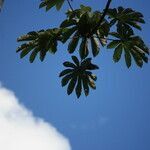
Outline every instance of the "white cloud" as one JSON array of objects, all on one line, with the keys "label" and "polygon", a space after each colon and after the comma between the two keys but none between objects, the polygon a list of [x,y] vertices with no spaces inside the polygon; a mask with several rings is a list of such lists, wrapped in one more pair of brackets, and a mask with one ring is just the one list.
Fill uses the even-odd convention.
[{"label": "white cloud", "polygon": [[50,124],[43,121],[42,119],[34,117],[30,111],[18,102],[18,100],[12,91],[0,86],[0,149],[3,150],[71,150],[70,145],[68,140],[61,134],[51,125]]}]

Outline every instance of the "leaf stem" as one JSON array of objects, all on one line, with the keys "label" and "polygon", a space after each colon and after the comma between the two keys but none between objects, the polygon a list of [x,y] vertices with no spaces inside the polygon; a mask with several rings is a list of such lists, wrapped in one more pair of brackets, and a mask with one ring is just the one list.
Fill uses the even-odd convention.
[{"label": "leaf stem", "polygon": [[98,23],[94,28],[92,31],[94,33],[101,24],[103,21],[106,15],[110,5],[112,1],[113,0],[108,0],[103,13]]},{"label": "leaf stem", "polygon": [[72,11],[74,11],[74,10],[69,0],[67,0],[69,6]]}]

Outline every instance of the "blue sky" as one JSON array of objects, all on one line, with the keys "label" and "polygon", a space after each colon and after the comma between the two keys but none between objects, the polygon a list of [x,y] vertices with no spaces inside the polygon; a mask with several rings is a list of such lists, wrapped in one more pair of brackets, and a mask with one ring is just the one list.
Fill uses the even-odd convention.
[{"label": "blue sky", "polygon": [[[133,64],[131,68],[127,69],[123,60],[115,65],[112,60],[112,50],[101,49],[101,54],[94,61],[100,66],[100,70],[95,72],[98,76],[97,87],[97,91],[91,91],[90,95],[86,98],[83,96],[78,100],[75,95],[67,96],[66,89],[61,87],[59,78],[58,77],[59,72],[63,69],[62,64],[65,60],[71,59],[66,50],[66,45],[60,45],[56,55],[47,55],[46,59],[42,64],[38,59],[32,64],[30,64],[27,57],[24,59],[20,60],[19,55],[15,53],[18,43],[16,42],[16,38],[21,35],[33,30],[47,29],[48,28],[58,26],[60,21],[62,21],[65,17],[63,13],[68,7],[66,4],[60,12],[58,12],[54,9],[46,13],[43,9],[39,10],[38,8],[39,0],[29,1],[31,0],[21,1],[16,0],[10,1],[6,1],[1,14],[0,15],[0,48],[1,52],[0,59],[0,80],[4,86],[14,91],[21,102],[37,116],[42,118],[53,125],[69,139],[73,150],[90,150],[94,149],[101,150],[142,150],[140,149],[149,150],[150,148],[150,108],[150,73],[149,64],[145,65],[140,69]],[[149,45],[150,41],[149,35],[150,31],[150,21],[149,8],[150,2],[147,0],[138,1],[130,0],[126,1],[122,0],[117,0],[111,3],[113,7],[122,5],[126,7],[131,7],[143,13],[145,17],[146,24],[143,27],[143,32],[136,32],[141,35],[147,44]],[[80,3],[93,6],[94,9],[101,9],[105,4],[106,0],[96,0],[90,1],[78,0],[77,2],[74,0],[73,5],[76,9]]]}]

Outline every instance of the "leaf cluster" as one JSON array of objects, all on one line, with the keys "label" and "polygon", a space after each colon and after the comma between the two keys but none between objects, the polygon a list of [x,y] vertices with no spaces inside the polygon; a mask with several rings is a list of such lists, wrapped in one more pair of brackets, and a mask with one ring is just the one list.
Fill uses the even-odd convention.
[{"label": "leaf cluster", "polygon": [[60,73],[59,77],[63,77],[61,82],[62,86],[66,86],[68,83],[67,94],[70,95],[73,91],[75,89],[76,94],[78,98],[81,96],[82,89],[83,89],[86,96],[90,95],[89,94],[89,88],[96,89],[96,85],[95,85],[94,81],[98,80],[97,79],[96,75],[92,74],[92,72],[90,71],[95,70],[100,68],[96,65],[91,63],[92,58],[87,58],[81,61],[80,62],[76,56],[72,56],[73,63],[68,61],[64,62],[63,65],[68,68],[64,70]]},{"label": "leaf cluster", "polygon": [[[101,47],[105,47],[107,49],[114,49],[113,60],[114,62],[118,62],[123,54],[126,65],[129,69],[134,59],[136,66],[142,67],[144,63],[148,63],[149,48],[146,45],[140,36],[136,35],[135,29],[142,31],[141,24],[145,23],[144,19],[142,14],[130,8],[125,8],[121,7],[115,8],[105,8],[101,11],[92,11],[92,7],[81,5],[80,8],[73,10],[73,8],[69,9],[66,13],[66,19],[62,21],[59,27],[51,29],[30,32],[18,38],[18,42],[24,42],[19,48],[18,46],[17,52],[20,52],[20,57],[22,58],[30,52],[30,62],[32,63],[37,55],[38,53],[41,61],[43,61],[48,51],[53,54],[57,53],[57,48],[58,42],[63,43],[61,44],[68,43],[67,49],[69,54],[73,54],[77,50],[80,57],[80,61],[76,56],[72,56],[73,63],[68,61],[64,62],[63,65],[68,68],[59,73],[62,78],[62,86],[68,85],[67,92],[69,96],[74,90],[78,98],[79,98],[83,90],[86,96],[89,94],[89,88],[96,89],[95,81],[97,80],[96,76],[92,74],[92,70],[98,69],[98,66],[91,63],[91,60],[99,54]],[[69,0],[66,1],[62,0],[42,0],[39,8],[45,8],[47,11],[54,7],[58,10],[60,10],[64,3],[68,2],[69,6],[71,5]]]}]

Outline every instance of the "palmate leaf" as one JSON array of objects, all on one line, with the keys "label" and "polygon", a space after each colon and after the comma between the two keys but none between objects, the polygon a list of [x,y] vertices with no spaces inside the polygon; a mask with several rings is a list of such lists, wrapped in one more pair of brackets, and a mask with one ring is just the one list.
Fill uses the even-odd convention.
[{"label": "palmate leaf", "polygon": [[[35,58],[39,52],[40,56],[40,60],[43,61],[45,57],[47,52],[49,51],[49,52],[54,54],[57,50],[57,42],[61,40],[60,35],[62,30],[54,28],[55,29],[42,30],[37,32],[33,31],[28,33],[27,35],[24,35],[18,38],[17,41],[20,42],[24,42],[19,48],[18,46],[17,52],[21,52],[20,55],[21,58],[25,57],[27,54],[31,52],[31,55],[30,60],[31,64],[35,59]],[[30,51],[34,51],[32,52]]]},{"label": "palmate leaf", "polygon": [[87,71],[89,70],[93,70],[98,69],[98,65],[97,67],[96,65],[91,63],[91,58],[87,58],[83,60],[80,62],[76,56],[72,56],[72,59],[74,63],[68,61],[64,63],[64,66],[68,68],[64,70],[60,73],[59,77],[63,77],[61,82],[62,84],[62,86],[64,86],[68,84],[67,90],[67,94],[69,95],[75,90],[77,97],[78,99],[81,95],[82,91],[82,87],[83,87],[85,95],[88,96],[90,88],[95,89],[96,89],[96,86],[94,82],[95,80],[96,82],[97,78],[95,75],[93,75],[91,71]]},{"label": "palmate leaf", "polygon": [[[106,37],[108,35],[110,28],[109,24],[105,18],[97,30],[93,30],[96,24],[98,24],[99,21],[102,15],[102,13],[98,11],[94,11],[93,13],[90,7],[86,7],[82,5],[81,4],[80,8],[73,11],[68,11],[67,14],[67,19],[61,23],[60,27],[63,28],[63,42],[64,44],[67,40],[71,39],[68,46],[68,51],[69,53],[73,53],[77,48],[80,40],[81,38],[81,42],[79,46],[79,52],[81,59],[82,59],[86,58],[89,54],[90,53],[89,49],[89,45],[91,45],[91,51],[94,57],[96,57],[99,53],[100,48],[100,44],[103,46],[105,46],[107,42]],[[88,41],[91,41],[89,44]]]},{"label": "palmate leaf", "polygon": [[149,49],[145,44],[142,39],[138,36],[136,36],[129,30],[124,27],[123,26],[120,30],[116,30],[119,32],[116,32],[110,33],[110,35],[116,38],[108,44],[107,48],[110,49],[115,49],[113,57],[113,59],[116,63],[117,62],[120,60],[122,53],[122,51],[124,51],[124,55],[126,64],[128,68],[131,66],[132,58],[133,58],[136,64],[140,67],[142,67],[144,62],[147,63],[148,63],[148,56],[146,55],[149,55]]},{"label": "palmate leaf", "polygon": [[143,15],[139,12],[132,10],[134,9],[129,8],[117,7],[119,8],[109,9],[107,13],[107,14],[109,17],[110,20],[111,18],[110,24],[111,26],[117,23],[117,27],[120,26],[124,26],[129,29],[133,31],[132,28],[133,27],[139,30],[141,30],[140,23],[145,23],[144,18],[143,20]]},{"label": "palmate leaf", "polygon": [[42,0],[42,2],[40,4],[39,8],[41,8],[45,7],[46,11],[50,10],[52,7],[56,7],[57,10],[60,10],[62,6],[63,5],[65,0]]}]

